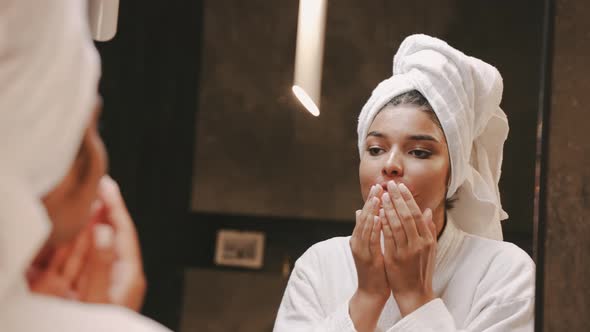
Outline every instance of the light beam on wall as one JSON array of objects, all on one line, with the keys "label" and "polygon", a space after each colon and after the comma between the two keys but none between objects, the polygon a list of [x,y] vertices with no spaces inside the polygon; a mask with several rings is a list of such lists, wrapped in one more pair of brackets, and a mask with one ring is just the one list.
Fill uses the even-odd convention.
[{"label": "light beam on wall", "polygon": [[294,94],[306,109],[315,116],[319,116],[320,112],[319,107],[320,103],[322,70],[327,0],[300,0],[298,22],[295,60],[294,83],[292,89]]}]

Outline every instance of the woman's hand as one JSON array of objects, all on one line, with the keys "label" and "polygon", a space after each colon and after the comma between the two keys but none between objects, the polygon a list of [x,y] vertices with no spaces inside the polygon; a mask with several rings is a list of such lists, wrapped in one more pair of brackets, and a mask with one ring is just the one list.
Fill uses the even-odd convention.
[{"label": "woman's hand", "polygon": [[90,250],[91,236],[91,227],[86,227],[72,242],[55,247],[47,247],[43,249],[32,264],[27,271],[27,279],[30,289],[34,292],[69,299],[78,300],[78,294],[75,285],[80,276],[85,261]]},{"label": "woman's hand", "polygon": [[385,272],[384,259],[381,249],[381,225],[379,221],[378,214],[382,189],[379,185],[375,185],[371,189],[362,210],[356,211],[356,224],[350,240],[350,244],[358,276],[358,288],[349,303],[349,313],[357,331],[374,331],[376,324],[390,293]]},{"label": "woman's hand", "polygon": [[384,251],[386,273],[389,286],[401,312],[402,317],[407,315],[434,299],[432,283],[436,249],[436,231],[432,218],[432,212],[429,208],[422,213],[409,190],[404,184],[396,185],[392,180],[388,184],[388,192],[383,194],[382,199],[383,210],[380,214],[380,218],[383,228],[385,253]]},{"label": "woman's hand", "polygon": [[106,175],[101,181],[99,188],[99,198],[93,210],[90,223],[72,242],[53,249],[46,249],[29,270],[27,275],[30,287],[34,292],[87,302],[117,304],[138,311],[141,307],[145,293],[146,283],[143,271],[139,245],[133,222],[128,213],[116,183]]},{"label": "woman's hand", "polygon": [[116,182],[106,175],[101,181],[99,189],[99,208],[93,219],[94,227],[94,234],[93,249],[90,253],[78,285],[79,296],[82,301],[115,304],[125,306],[135,311],[139,311],[143,302],[146,286],[138,240],[133,221],[128,212]]}]

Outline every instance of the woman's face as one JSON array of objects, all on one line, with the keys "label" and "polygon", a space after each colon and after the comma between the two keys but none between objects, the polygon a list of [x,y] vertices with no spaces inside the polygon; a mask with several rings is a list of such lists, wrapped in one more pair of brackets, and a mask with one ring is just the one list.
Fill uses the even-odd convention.
[{"label": "woman's face", "polygon": [[450,165],[445,137],[442,131],[426,112],[413,105],[388,105],[376,116],[368,131],[364,150],[361,154],[359,173],[362,197],[365,201],[372,185],[379,184],[386,190],[386,183],[392,179],[397,183],[403,183],[409,188],[422,211],[429,207],[433,212],[433,217],[439,233],[444,221],[444,209]]},{"label": "woman's face", "polygon": [[106,174],[107,162],[107,157],[104,145],[98,131],[97,124],[100,113],[100,106],[98,106],[92,119],[84,134],[78,155],[67,174],[57,186],[42,199],[53,225],[52,232],[47,244],[56,244],[65,242],[76,236],[89,220],[92,203],[96,200],[100,179]]}]

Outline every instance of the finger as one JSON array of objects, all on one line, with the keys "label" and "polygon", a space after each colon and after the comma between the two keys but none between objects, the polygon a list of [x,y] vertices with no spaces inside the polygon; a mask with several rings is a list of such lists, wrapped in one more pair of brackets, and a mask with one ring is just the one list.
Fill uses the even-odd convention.
[{"label": "finger", "polygon": [[96,303],[110,303],[109,292],[111,285],[111,274],[115,256],[113,247],[114,245],[114,232],[110,226],[102,224],[97,224],[93,229],[92,240],[92,249],[88,257],[87,263],[84,269],[84,278],[81,279],[80,294],[84,301]]},{"label": "finger", "polygon": [[399,187],[392,180],[388,184],[388,191],[390,194],[396,211],[398,215],[406,235],[408,243],[415,242],[418,238],[418,234],[415,222],[411,213],[404,199],[401,194]]},{"label": "finger", "polygon": [[384,215],[380,215],[379,219],[380,219],[383,234],[384,242],[384,257],[389,260],[394,254],[396,250],[396,246],[395,241],[392,230],[389,223]]},{"label": "finger", "polygon": [[363,237],[363,233],[365,228],[365,223],[368,215],[371,208],[371,199],[375,196],[376,186],[372,186],[371,189],[359,216],[359,223],[358,228],[357,235],[359,239]]},{"label": "finger", "polygon": [[402,182],[398,187],[403,198],[416,225],[417,232],[419,237],[429,238],[431,237],[431,233],[427,225],[424,221],[423,213],[422,213],[409,189]]},{"label": "finger", "polygon": [[55,250],[52,256],[49,260],[47,267],[47,271],[50,271],[61,275],[63,268],[65,262],[69,255],[72,248],[72,244],[67,244],[59,247]]},{"label": "finger", "polygon": [[373,197],[379,197],[380,192],[380,188],[382,190],[381,186],[380,186],[376,184],[372,186],[371,187],[371,188],[367,198],[367,201],[371,199]]},{"label": "finger", "polygon": [[90,274],[93,272],[88,261],[86,261],[81,270],[79,278],[75,281],[73,286],[78,295],[80,300],[84,301],[88,298],[88,294],[90,290],[89,285],[88,287]]},{"label": "finger", "polygon": [[381,254],[381,224],[380,220],[378,216],[374,216],[372,221],[373,225],[373,226],[370,238],[370,244],[369,246],[370,252],[373,257],[377,255]]},{"label": "finger", "polygon": [[103,263],[111,263],[114,257],[111,255],[113,254],[114,238],[115,234],[113,229],[110,226],[102,224],[98,224],[94,226],[92,233],[93,245],[94,251],[93,251],[91,259],[95,260],[99,260]]},{"label": "finger", "polygon": [[97,200],[91,208],[92,210],[91,219],[87,229],[87,236],[88,244],[87,253],[79,268],[78,274],[73,283],[73,286],[77,293],[80,300],[86,301],[92,297],[88,294],[91,290],[89,285],[92,281],[92,275],[94,272],[94,259],[96,248],[94,230],[97,225],[105,225],[102,221],[105,209],[103,204]]},{"label": "finger", "polygon": [[[381,195],[376,195],[375,198],[375,203],[372,207],[371,210],[371,214],[374,216],[378,216],[379,212],[379,211],[381,208]],[[381,187],[376,187],[378,188],[377,191],[379,193],[381,189],[379,188]]]},{"label": "finger", "polygon": [[81,272],[86,258],[90,249],[92,239],[91,238],[91,227],[87,227],[76,238],[69,256],[66,260],[64,265],[63,272],[63,277],[70,282],[72,282],[76,280]]},{"label": "finger", "polygon": [[424,220],[433,239],[437,239],[437,235],[436,226],[433,220],[433,214],[431,209],[427,208],[424,213]]},{"label": "finger", "polygon": [[139,241],[133,220],[128,212],[118,186],[115,181],[108,176],[104,176],[101,180],[99,194],[99,199],[105,204],[106,216],[104,222],[112,226],[115,234],[115,248],[118,254],[123,260],[132,261],[141,266],[141,255],[139,245]]},{"label": "finger", "polygon": [[[380,216],[379,215],[379,211],[381,210],[380,205],[381,207],[381,201],[379,193],[381,191],[381,187],[377,185],[376,189],[377,193],[373,200],[374,201],[372,207],[371,206],[370,217],[369,222],[374,223],[376,217]],[[379,222],[378,218],[377,219]]]},{"label": "finger", "polygon": [[368,210],[366,214],[365,215],[364,225],[362,235],[361,237],[363,242],[368,244],[372,230],[373,226],[373,217],[376,215],[375,210],[378,210],[379,199],[375,197],[372,197],[369,202],[368,206]]},{"label": "finger", "polygon": [[361,210],[356,210],[355,213],[355,226],[352,233],[352,238],[356,238],[360,232],[359,230],[361,222],[360,216],[361,214]]},{"label": "finger", "polygon": [[[372,200],[371,205],[369,208],[370,209],[369,214],[367,217],[367,224],[371,224],[371,226],[370,231],[372,231],[373,226],[374,222],[374,218],[379,215],[377,214],[379,213],[381,200],[379,199],[381,190],[383,189],[379,186],[375,184],[375,194],[371,200]],[[368,239],[370,242],[370,233],[369,234],[369,239]]]},{"label": "finger", "polygon": [[128,231],[134,233],[134,226],[123,199],[117,183],[107,175],[106,175],[101,179],[98,196],[100,201],[105,205],[107,217],[104,222],[109,223],[114,229],[117,234],[120,231]]},{"label": "finger", "polygon": [[356,240],[361,241],[365,230],[366,222],[366,218],[368,207],[369,203],[370,205],[370,200],[369,200],[365,202],[365,203],[362,210],[361,210],[359,215],[358,216],[358,222],[355,228],[356,232]]},{"label": "finger", "polygon": [[69,287],[69,284],[65,282],[62,278],[53,274],[41,273],[37,279],[28,280],[28,286],[30,290],[36,293],[64,298],[70,298],[70,294],[73,293]]},{"label": "finger", "polygon": [[384,213],[389,225],[390,230],[391,229],[393,240],[394,238],[396,249],[407,245],[407,238],[396,210],[395,209],[391,200],[391,198],[388,192],[383,194],[383,201]]},{"label": "finger", "polygon": [[[384,228],[388,222],[383,208],[380,208],[378,216],[379,216],[379,219],[382,224],[381,227],[382,230],[384,230]],[[381,201],[383,202],[383,196]]]},{"label": "finger", "polygon": [[91,214],[90,222],[91,224],[99,222],[103,222],[103,221],[106,217],[106,206],[105,204],[100,197],[100,195],[101,189],[99,188],[98,198],[92,203],[91,207],[91,211],[90,216]]},{"label": "finger", "polygon": [[374,184],[375,189],[374,196],[380,199],[384,191],[381,185],[376,184],[375,186]]}]

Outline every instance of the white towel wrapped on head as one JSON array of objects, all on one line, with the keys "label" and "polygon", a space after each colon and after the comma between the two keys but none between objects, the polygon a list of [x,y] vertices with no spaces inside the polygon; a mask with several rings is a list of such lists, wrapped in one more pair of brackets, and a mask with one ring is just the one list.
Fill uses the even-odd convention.
[{"label": "white towel wrapped on head", "polygon": [[404,40],[394,58],[393,65],[393,76],[379,84],[359,114],[358,133],[359,152],[362,153],[369,127],[380,110],[396,96],[412,90],[417,90],[429,101],[441,124],[447,141],[450,158],[451,174],[447,198],[455,196],[457,200],[453,209],[449,211],[458,227],[469,233],[498,240],[502,239],[501,221],[509,216],[502,210],[498,185],[500,177],[504,143],[508,134],[508,122],[505,114],[500,107],[503,88],[502,77],[496,68],[476,58],[468,56],[450,46],[444,41],[425,35],[411,35]]},{"label": "white towel wrapped on head", "polygon": [[77,0],[43,1],[21,0],[0,0],[0,209],[0,298],[20,279],[24,278],[24,271],[48,236],[51,224],[40,199],[61,181],[71,167],[97,101],[100,60],[90,36],[85,2]]}]

